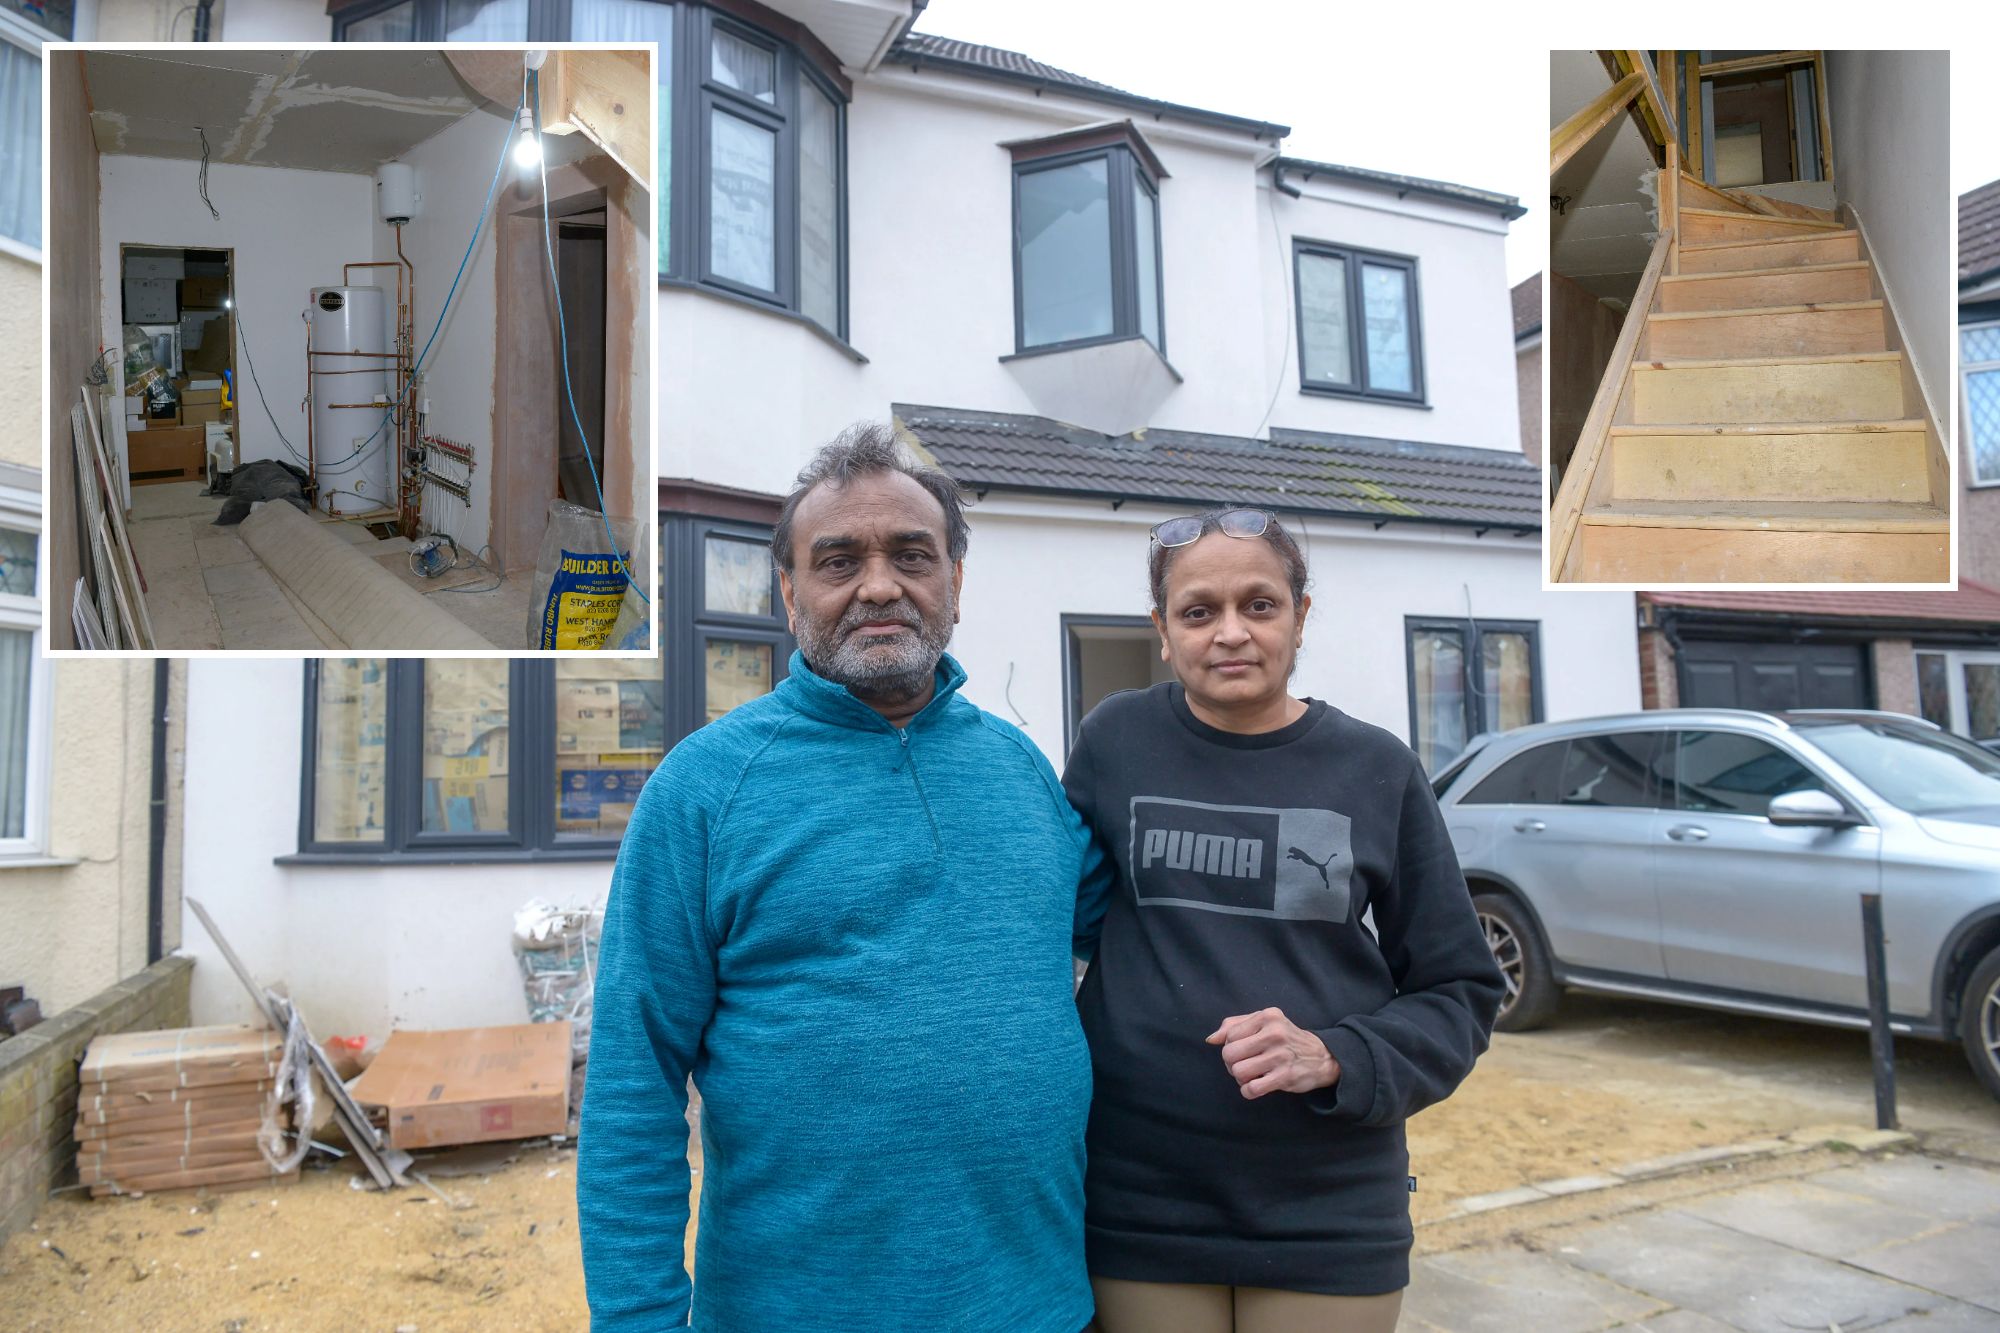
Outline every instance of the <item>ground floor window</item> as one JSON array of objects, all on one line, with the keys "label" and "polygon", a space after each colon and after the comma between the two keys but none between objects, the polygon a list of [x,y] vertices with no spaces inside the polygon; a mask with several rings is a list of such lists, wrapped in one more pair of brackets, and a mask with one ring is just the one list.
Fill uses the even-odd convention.
[{"label": "ground floor window", "polygon": [[1920,714],[1939,726],[1980,742],[2000,738],[2000,650],[1928,650],[1916,652]]},{"label": "ground floor window", "polygon": [[666,704],[669,735],[676,740],[773,689],[784,676],[793,646],[769,546],[770,527],[751,523],[670,513],[661,519],[663,606],[668,609],[661,629],[669,692]]},{"label": "ground floor window", "polygon": [[2000,322],[1965,326],[1960,330],[1963,415],[1972,485],[2000,485]]},{"label": "ground floor window", "polygon": [[1428,774],[1436,772],[1464,749],[1470,738],[1483,732],[1500,732],[1543,719],[1537,623],[1405,617],[1412,746]]},{"label": "ground floor window", "polygon": [[1161,656],[1159,635],[1149,618],[1096,615],[1066,615],[1062,617],[1066,750],[1073,745],[1080,722],[1106,697],[1121,690],[1140,689],[1174,678]]},{"label": "ground floor window", "polygon": [[301,852],[431,854],[457,859],[526,854],[600,856],[613,854],[644,782],[666,753],[664,686],[657,661],[586,658],[575,660],[330,658],[306,663],[306,747],[300,838]]},{"label": "ground floor window", "polygon": [[40,603],[38,599],[40,498],[37,492],[0,485],[0,857],[38,854],[43,850],[48,772],[49,667],[41,658]]}]

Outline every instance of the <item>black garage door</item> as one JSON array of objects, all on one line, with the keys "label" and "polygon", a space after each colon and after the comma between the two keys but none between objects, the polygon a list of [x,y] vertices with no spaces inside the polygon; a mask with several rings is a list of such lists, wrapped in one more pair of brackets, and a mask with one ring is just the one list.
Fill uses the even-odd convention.
[{"label": "black garage door", "polygon": [[1869,708],[1874,706],[1863,644],[1787,644],[1684,640],[1680,654],[1682,706],[1780,710],[1800,708]]}]

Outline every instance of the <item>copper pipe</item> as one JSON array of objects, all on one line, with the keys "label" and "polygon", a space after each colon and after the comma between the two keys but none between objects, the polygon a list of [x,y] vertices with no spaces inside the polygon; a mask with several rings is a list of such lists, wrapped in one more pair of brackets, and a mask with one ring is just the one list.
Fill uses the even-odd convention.
[{"label": "copper pipe", "polygon": [[355,352],[323,351],[314,354],[319,356],[336,357],[360,357],[402,359],[402,354],[397,352]]}]

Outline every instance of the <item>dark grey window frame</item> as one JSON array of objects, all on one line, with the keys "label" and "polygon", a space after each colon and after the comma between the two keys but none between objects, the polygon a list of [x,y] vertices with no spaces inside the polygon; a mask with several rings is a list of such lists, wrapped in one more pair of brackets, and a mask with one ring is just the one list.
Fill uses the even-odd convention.
[{"label": "dark grey window frame", "polygon": [[[1418,264],[1417,257],[1298,237],[1293,238],[1292,295],[1298,352],[1297,360],[1302,393],[1428,408]],[[1308,256],[1341,260],[1346,266],[1346,290],[1348,311],[1351,382],[1346,384],[1308,378],[1305,367],[1306,334],[1299,261]],[[1373,388],[1368,381],[1367,331],[1361,274],[1364,263],[1400,268],[1407,274],[1407,304],[1411,347],[1412,391]]]},{"label": "dark grey window frame", "polygon": [[[1135,180],[1151,197],[1155,205],[1153,258],[1160,338],[1155,350],[1164,361],[1168,354],[1163,249],[1164,220],[1159,205],[1159,183],[1132,148],[1114,144],[1014,161],[1011,186],[1011,225],[1013,272],[1014,357],[1034,356],[1137,339],[1153,345],[1140,330],[1138,263],[1133,187]],[[1110,334],[1031,346],[1025,343],[1020,182],[1024,175],[1078,164],[1095,159],[1106,159],[1110,227],[1113,330]]]},{"label": "dark grey window frame", "polygon": [[[1405,615],[1404,636],[1409,741],[1413,749],[1417,743],[1419,713],[1415,682],[1414,634],[1421,630],[1449,629],[1464,635],[1463,663],[1467,675],[1461,695],[1465,702],[1465,734],[1468,741],[1487,729],[1484,717],[1475,714],[1474,709],[1479,706],[1480,692],[1473,688],[1470,675],[1483,660],[1483,635],[1490,633],[1523,634],[1529,642],[1531,673],[1531,724],[1545,720],[1542,658],[1540,648],[1539,621],[1467,619],[1450,617]],[[1456,754],[1443,761],[1448,765]]]},{"label": "dark grey window frame", "polygon": [[[415,13],[413,43],[435,44],[445,42],[445,19],[447,0],[382,0],[382,2],[345,10],[334,17],[334,41],[346,41],[352,25],[407,3],[413,4]],[[570,0],[527,0],[528,12],[527,31],[520,40],[526,42],[567,42],[570,28]]]},{"label": "dark grey window frame", "polygon": [[1072,633],[1077,628],[1155,629],[1150,617],[1102,614],[1064,613],[1060,617],[1062,680],[1065,731],[1063,752],[1067,755],[1073,747],[1083,717],[1079,688],[1081,677],[1081,640]]},{"label": "dark grey window frame", "polygon": [[771,577],[772,615],[754,616],[708,610],[704,603],[705,541],[711,536],[769,545],[772,529],[760,525],[695,515],[673,513],[660,516],[660,548],[664,556],[663,605],[677,609],[671,624],[662,625],[663,661],[689,665],[678,673],[667,669],[666,726],[668,748],[706,723],[704,645],[710,638],[728,638],[772,646],[772,688],[787,676],[789,658],[796,645],[787,624],[774,560]]},{"label": "dark grey window frame", "polygon": [[549,659],[509,659],[509,828],[503,832],[465,833],[427,832],[422,829],[423,659],[387,659],[384,836],[380,842],[330,842],[317,839],[314,818],[317,779],[317,707],[321,661],[309,658],[304,664],[301,788],[297,854],[278,858],[279,864],[390,864],[426,862],[599,861],[615,859],[620,840],[561,833],[556,829],[555,662]]}]

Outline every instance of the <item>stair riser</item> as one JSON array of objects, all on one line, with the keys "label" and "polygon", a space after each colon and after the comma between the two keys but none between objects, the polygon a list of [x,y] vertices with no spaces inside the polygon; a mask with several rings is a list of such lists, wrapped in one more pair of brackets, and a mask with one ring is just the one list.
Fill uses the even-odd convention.
[{"label": "stair riser", "polygon": [[1931,500],[1923,433],[1905,432],[1735,436],[1615,436],[1612,441],[1612,499],[1641,501],[1877,501],[1919,503]]},{"label": "stair riser", "polygon": [[1680,240],[1683,245],[1697,245],[1746,240],[1766,240],[1807,235],[1827,229],[1814,225],[1788,221],[1759,214],[1717,216],[1700,213],[1682,213],[1681,218]]},{"label": "stair riser", "polygon": [[[1712,250],[1682,248],[1680,271],[1704,273],[1855,261],[1861,258],[1858,233],[1832,233],[1825,235],[1799,237],[1786,243],[1720,247]],[[1684,246],[1691,244],[1690,238],[1683,237]]]},{"label": "stair riser", "polygon": [[1874,297],[1871,272],[1866,268],[1841,268],[1820,272],[1805,267],[1786,273],[1661,283],[1661,310],[1668,312],[1738,309],[1760,306],[1794,305],[1866,300]]},{"label": "stair riser", "polygon": [[1634,423],[1645,425],[1690,422],[1751,423],[1897,420],[1905,417],[1900,366],[1896,360],[1847,363],[1669,369],[1635,366],[1631,394]]},{"label": "stair riser", "polygon": [[1882,307],[1650,320],[1644,356],[1650,359],[1752,357],[1818,355],[1887,350]]},{"label": "stair riser", "polygon": [[1940,582],[1949,575],[1948,534],[1939,533],[1882,533],[1725,530],[1584,525],[1578,529],[1580,580],[1640,584],[1798,582],[1854,583],[1875,582]]}]

